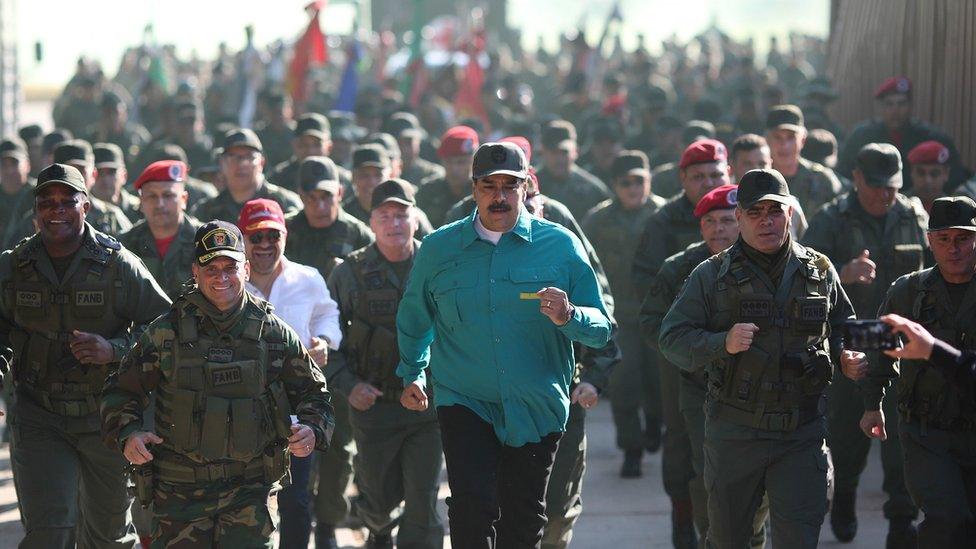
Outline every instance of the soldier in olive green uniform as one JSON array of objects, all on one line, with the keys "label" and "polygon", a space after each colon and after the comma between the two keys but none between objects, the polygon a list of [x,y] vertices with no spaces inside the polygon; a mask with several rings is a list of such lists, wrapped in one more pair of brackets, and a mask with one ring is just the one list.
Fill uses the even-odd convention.
[{"label": "soldier in olive green uniform", "polygon": [[[370,202],[373,189],[382,182],[391,178],[394,172],[391,158],[385,147],[375,143],[370,143],[355,148],[353,152],[352,167],[353,188],[355,192],[352,196],[346,197],[343,203],[343,209],[352,216],[364,223],[368,223],[370,216]],[[417,212],[419,225],[416,236],[419,240],[434,231],[427,217],[422,210]]]},{"label": "soldier in olive green uniform", "polygon": [[444,174],[421,181],[417,196],[417,204],[426,214],[435,228],[445,224],[445,216],[452,206],[470,194],[473,156],[479,145],[478,132],[467,126],[456,126],[447,130],[442,137],[437,153],[444,168]]},{"label": "soldier in olive green uniform", "polygon": [[[850,297],[859,318],[874,318],[889,285],[900,276],[922,268],[927,216],[917,199],[909,199],[897,192],[902,187],[900,154],[891,144],[870,144],[862,148],[854,174],[854,189],[831,202],[812,218],[803,243],[826,255],[838,270],[846,292]],[[830,432],[829,440],[836,473],[836,490],[831,512],[831,526],[839,541],[850,541],[856,535],[857,521],[855,512],[856,490],[870,447],[870,439],[864,437],[857,425],[863,411],[861,396],[855,383],[841,377],[830,388],[829,412]],[[883,511],[890,522],[890,530],[901,531],[905,537],[914,537],[911,522],[917,513],[905,487],[901,456],[897,436],[892,428],[892,436],[881,444],[884,473],[883,489],[889,495]],[[896,422],[894,397],[884,401],[891,422]],[[872,362],[877,363],[877,356],[872,352]]]},{"label": "soldier in olive green uniform", "polygon": [[392,547],[390,533],[396,524],[400,502],[405,503],[399,518],[398,546],[432,549],[443,547],[444,528],[436,507],[442,458],[440,436],[436,412],[429,408],[423,412],[409,411],[399,404],[402,382],[395,372],[399,357],[396,335],[396,313],[419,242],[412,239],[416,226],[414,193],[411,184],[394,178],[384,182],[372,193],[371,226],[377,235],[376,242],[351,254],[328,278],[329,291],[340,307],[343,336],[337,359],[329,363],[327,370],[335,388],[345,394],[352,409],[352,428],[357,447],[355,460],[360,496],[356,510],[370,531],[369,547]]},{"label": "soldier in olive green uniform", "polygon": [[128,119],[128,105],[127,100],[131,102],[131,97],[124,98],[114,91],[106,91],[102,96],[98,120],[79,135],[91,143],[110,143],[118,146],[124,154],[125,161],[130,163],[134,161],[139,154],[141,149],[150,142],[151,138],[150,132],[143,126]]},{"label": "soldier in olive green uniform", "polygon": [[[652,172],[653,187],[656,194],[669,199],[682,191],[682,185],[680,175],[680,161],[664,162],[655,166]],[[689,145],[700,139],[716,139],[716,128],[712,123],[700,120],[690,120],[681,130],[680,142]]]},{"label": "soldier in olive green uniform", "polygon": [[226,187],[214,198],[196,205],[191,212],[197,219],[217,219],[235,223],[246,201],[261,198],[269,199],[279,203],[286,215],[299,210],[302,206],[299,197],[293,192],[268,182],[262,173],[265,162],[262,143],[252,130],[246,129],[229,130],[224,138],[220,161],[221,171],[226,181]]},{"label": "soldier in olive green uniform", "polygon": [[[198,166],[191,164],[188,160],[186,152],[177,144],[161,142],[156,142],[145,149],[144,160],[146,165],[163,160],[172,160],[186,163],[192,174],[204,166]],[[188,212],[197,205],[218,195],[218,191],[212,183],[190,176],[184,183],[185,189],[188,194],[187,208]]]},{"label": "soldier in olive green uniform", "polygon": [[137,223],[142,217],[139,206],[139,198],[130,193],[122,187],[126,184],[127,172],[122,151],[117,145],[110,143],[97,143],[93,146],[94,164],[96,171],[94,183],[91,188],[92,195],[116,206],[124,213],[131,223]]},{"label": "soldier in olive green uniform", "polygon": [[[327,118],[317,113],[307,113],[298,117],[295,124],[294,135],[291,140],[292,154],[291,158],[274,166],[268,176],[271,181],[284,188],[299,193],[298,172],[300,163],[306,158],[313,156],[328,156],[332,150],[331,127]],[[351,191],[351,173],[347,170],[337,166],[339,178],[345,190]]]},{"label": "soldier in olive green uniform", "polygon": [[[136,486],[142,505],[153,503],[153,547],[272,547],[273,520],[268,508],[268,496],[288,473],[288,452],[302,458],[329,445],[333,421],[325,379],[294,331],[272,313],[272,306],[243,290],[248,269],[240,230],[226,222],[210,222],[200,227],[195,236],[194,285],[181,295],[166,314],[152,322],[106,384],[102,396],[102,429],[105,444],[118,450],[137,467]],[[156,394],[155,432],[144,430],[144,411],[151,394]]]},{"label": "soldier in olive green uniform", "polygon": [[33,191],[36,181],[30,176],[31,166],[26,145],[18,138],[7,138],[0,142],[0,197],[6,205],[0,210],[0,249],[7,249],[17,242],[11,241],[14,237],[23,218],[30,215],[33,205]]},{"label": "soldier in olive green uniform", "polygon": [[421,149],[425,145],[431,148],[429,142],[425,142],[425,134],[417,118],[414,114],[406,112],[393,113],[387,124],[387,131],[396,138],[400,149],[402,165],[400,177],[419,188],[422,182],[430,178],[444,177],[445,171],[441,166],[422,157]]},{"label": "soldier in olive green uniform", "polygon": [[[878,367],[868,370],[868,378],[861,385],[865,410],[860,426],[867,436],[883,439],[886,435],[886,416],[881,410],[881,402],[890,383],[897,383],[899,437],[904,455],[905,477],[909,492],[925,515],[918,529],[918,547],[942,549],[971,546],[976,499],[973,470],[976,459],[976,392],[971,377],[961,372],[947,372],[923,360],[894,360],[884,355]],[[933,204],[927,234],[936,262],[935,267],[902,276],[889,288],[878,314],[897,314],[919,323],[934,336],[958,348],[969,349],[976,347],[973,335],[976,327],[976,285],[972,280],[976,271],[976,202],[964,197],[938,198]]]},{"label": "soldier in olive green uniform", "polygon": [[[611,403],[616,431],[616,444],[624,453],[624,462],[621,471],[621,477],[632,478],[641,476],[641,458],[645,448],[654,451],[660,446],[661,424],[660,391],[658,372],[651,369],[653,364],[647,353],[638,328],[637,319],[640,301],[631,283],[631,263],[638,239],[649,217],[664,204],[665,200],[651,193],[651,180],[647,157],[641,151],[622,151],[613,161],[611,172],[616,198],[603,202],[591,211],[583,223],[583,229],[600,256],[605,267],[615,299],[618,325],[617,341],[623,355],[622,362],[615,369],[610,388],[613,396]],[[641,410],[644,414],[642,427]]]},{"label": "soldier in olive green uniform", "polygon": [[174,300],[182,293],[183,285],[191,278],[191,265],[194,260],[193,236],[200,223],[185,212],[188,197],[184,184],[188,177],[188,167],[182,162],[164,160],[150,164],[135,182],[135,188],[142,198],[141,208],[146,217],[120,237],[120,242],[140,258],[170,298]]},{"label": "soldier in olive green uniform", "polygon": [[260,114],[262,120],[255,125],[255,131],[261,142],[267,145],[265,156],[267,163],[265,167],[269,170],[288,159],[292,152],[289,143],[294,131],[293,109],[290,97],[279,91],[273,91],[262,94],[261,100],[262,108]]},{"label": "soldier in olive green uniform", "polygon": [[0,301],[0,354],[12,366],[17,404],[11,418],[11,463],[26,535],[20,546],[43,548],[96,547],[132,547],[136,539],[128,511],[131,500],[126,491],[123,459],[100,444],[98,415],[99,393],[105,379],[146,325],[168,307],[169,301],[139,260],[114,240],[83,221],[89,206],[85,181],[78,169],[56,163],[40,173],[34,201],[40,232],[0,255],[0,280],[4,280]]},{"label": "soldier in olive green uniform", "polygon": [[736,216],[741,236],[733,246],[695,267],[662,324],[659,344],[665,356],[684,371],[696,375],[705,370],[708,390],[705,407],[704,480],[708,495],[708,545],[716,547],[745,547],[753,534],[753,521],[764,491],[769,495],[773,547],[816,548],[828,498],[828,457],[824,441],[826,433],[824,390],[831,380],[833,365],[858,366],[865,362],[864,354],[840,350],[840,327],[854,312],[827,257],[793,242],[789,231],[791,199],[784,177],[773,169],[748,171],[739,183]]},{"label": "soldier in olive green uniform", "polygon": [[542,166],[538,171],[537,178],[545,187],[548,195],[566,205],[576,219],[583,219],[588,211],[608,198],[612,198],[612,194],[605,184],[576,163],[579,154],[576,129],[570,122],[563,120],[548,123],[542,130],[543,161]]},{"label": "soldier in olive green uniform", "polygon": [[796,105],[779,105],[771,108],[767,115],[766,124],[766,140],[770,149],[773,168],[780,172],[786,179],[792,194],[797,200],[802,210],[808,218],[812,217],[823,205],[832,200],[844,190],[839,179],[830,169],[801,157],[801,152],[807,137],[807,132],[802,111]]}]

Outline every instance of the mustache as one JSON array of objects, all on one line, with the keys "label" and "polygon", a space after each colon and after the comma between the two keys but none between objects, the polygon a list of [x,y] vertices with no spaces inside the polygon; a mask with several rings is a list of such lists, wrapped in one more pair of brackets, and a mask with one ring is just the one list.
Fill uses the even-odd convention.
[{"label": "mustache", "polygon": [[492,204],[488,206],[488,210],[494,213],[498,213],[511,211],[511,206],[506,203],[499,203],[497,204]]}]

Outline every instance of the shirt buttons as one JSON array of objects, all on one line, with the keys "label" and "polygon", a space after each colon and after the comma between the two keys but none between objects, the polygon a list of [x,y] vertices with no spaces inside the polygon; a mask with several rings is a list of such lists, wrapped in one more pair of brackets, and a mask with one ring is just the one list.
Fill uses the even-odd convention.
[{"label": "shirt buttons", "polygon": [[500,337],[496,337],[495,340],[496,343],[500,343],[501,340]]},{"label": "shirt buttons", "polygon": [[491,278],[490,281],[491,284],[495,284],[496,282],[497,281],[493,278]]}]

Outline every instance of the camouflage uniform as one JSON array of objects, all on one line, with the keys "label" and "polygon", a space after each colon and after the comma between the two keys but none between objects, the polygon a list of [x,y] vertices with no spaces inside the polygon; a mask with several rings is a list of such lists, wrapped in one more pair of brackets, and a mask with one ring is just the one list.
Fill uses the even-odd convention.
[{"label": "camouflage uniform", "polygon": [[574,164],[567,179],[557,178],[544,167],[538,170],[537,177],[545,194],[565,205],[576,219],[582,219],[588,211],[603,201],[614,196],[604,183],[578,165]]},{"label": "camouflage uniform", "polygon": [[183,294],[166,314],[151,324],[106,383],[102,396],[102,429],[105,445],[122,450],[127,437],[143,428],[143,413],[152,392],[156,394],[155,427],[163,443],[152,447],[152,461],[153,547],[272,547],[274,520],[267,506],[269,495],[288,472],[287,437],[291,435],[289,413],[314,431],[316,449],[327,449],[334,421],[324,378],[293,330],[273,314],[269,303],[245,293],[245,303],[223,333],[205,312],[213,308],[197,289]]},{"label": "camouflage uniform", "polygon": [[838,178],[830,169],[800,157],[797,173],[792,176],[784,176],[788,184],[792,194],[798,201],[805,215],[808,219],[813,217],[822,206],[835,198],[843,192],[843,186]]},{"label": "camouflage uniform", "polygon": [[[244,204],[236,202],[228,189],[224,189],[216,197],[196,205],[191,211],[192,215],[198,219],[213,220],[222,220],[231,223],[236,223]],[[302,209],[301,198],[295,193],[268,182],[264,180],[254,193],[248,200],[261,199],[269,199],[279,203],[286,215]]]},{"label": "camouflage uniform", "polygon": [[[872,284],[849,284],[844,286],[859,318],[875,318],[885,293],[892,282],[902,275],[922,268],[927,216],[917,199],[909,199],[899,194],[883,220],[874,219],[865,212],[853,191],[834,199],[812,219],[804,238],[804,244],[826,255],[838,270],[865,250],[869,250],[871,260],[876,263],[876,278]],[[864,469],[871,442],[859,429],[859,422],[864,410],[857,384],[844,376],[839,376],[829,389],[829,441],[836,472],[836,492],[838,501],[856,493],[859,479]],[[883,488],[889,497],[883,509],[887,519],[914,518],[916,510],[905,487],[894,398],[887,398],[884,405],[891,425],[888,440],[881,442],[884,477]],[[876,365],[880,354],[869,352],[869,361]]]},{"label": "camouflage uniform", "polygon": [[182,292],[184,284],[192,277],[191,264],[195,261],[194,248],[194,234],[200,223],[195,219],[184,214],[183,219],[177,230],[176,236],[164,257],[160,257],[155,239],[146,221],[141,221],[119,237],[123,246],[141,259],[149,271],[171,299],[175,300]]},{"label": "camouflage uniform", "polygon": [[357,383],[367,382],[384,393],[367,411],[351,410],[352,430],[357,448],[355,460],[360,496],[357,506],[357,514],[374,534],[387,535],[397,524],[399,503],[404,502],[403,512],[399,516],[398,546],[436,549],[443,546],[444,527],[436,507],[442,458],[439,424],[434,406],[423,412],[408,411],[399,403],[403,381],[394,373],[399,360],[395,326],[397,305],[402,296],[411,260],[395,266],[385,259],[374,244],[353,252],[330,276],[328,282],[330,293],[340,306],[343,339],[335,360],[330,360],[326,370],[336,389],[348,396]]},{"label": "camouflage uniform", "polygon": [[111,547],[132,547],[136,539],[128,512],[131,500],[125,489],[124,458],[99,444],[98,395],[107,375],[119,364],[81,365],[67,348],[72,329],[99,334],[110,343],[120,358],[153,318],[165,311],[170,303],[141,262],[113,239],[85,225],[82,246],[66,263],[50,259],[39,235],[25,240],[0,256],[0,280],[4,280],[0,303],[0,347],[5,358],[12,358],[17,406],[11,410],[11,463],[26,534],[22,547]]}]

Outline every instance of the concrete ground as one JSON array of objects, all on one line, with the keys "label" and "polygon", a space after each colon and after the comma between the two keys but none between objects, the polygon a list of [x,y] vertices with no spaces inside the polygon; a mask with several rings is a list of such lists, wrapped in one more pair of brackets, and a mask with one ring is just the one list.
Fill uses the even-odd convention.
[{"label": "concrete ground", "polygon": [[[584,489],[584,511],[576,527],[572,547],[576,549],[637,549],[670,547],[670,505],[661,485],[660,472],[660,453],[644,457],[644,478],[624,481],[617,476],[621,458],[613,443],[614,431],[608,404],[604,402],[590,413],[587,421],[589,451]],[[880,458],[875,447],[862,483],[858,501],[860,529],[856,540],[850,544],[836,543],[826,523],[821,536],[822,547],[873,548],[883,547],[887,526],[881,513],[882,504]],[[0,549],[14,549],[23,535],[12,478],[7,445],[0,446]],[[337,534],[342,548],[363,547],[363,532],[340,529]],[[443,477],[441,509],[446,521],[446,510],[442,499],[447,493],[446,477]],[[447,539],[444,547],[451,547]]]}]

